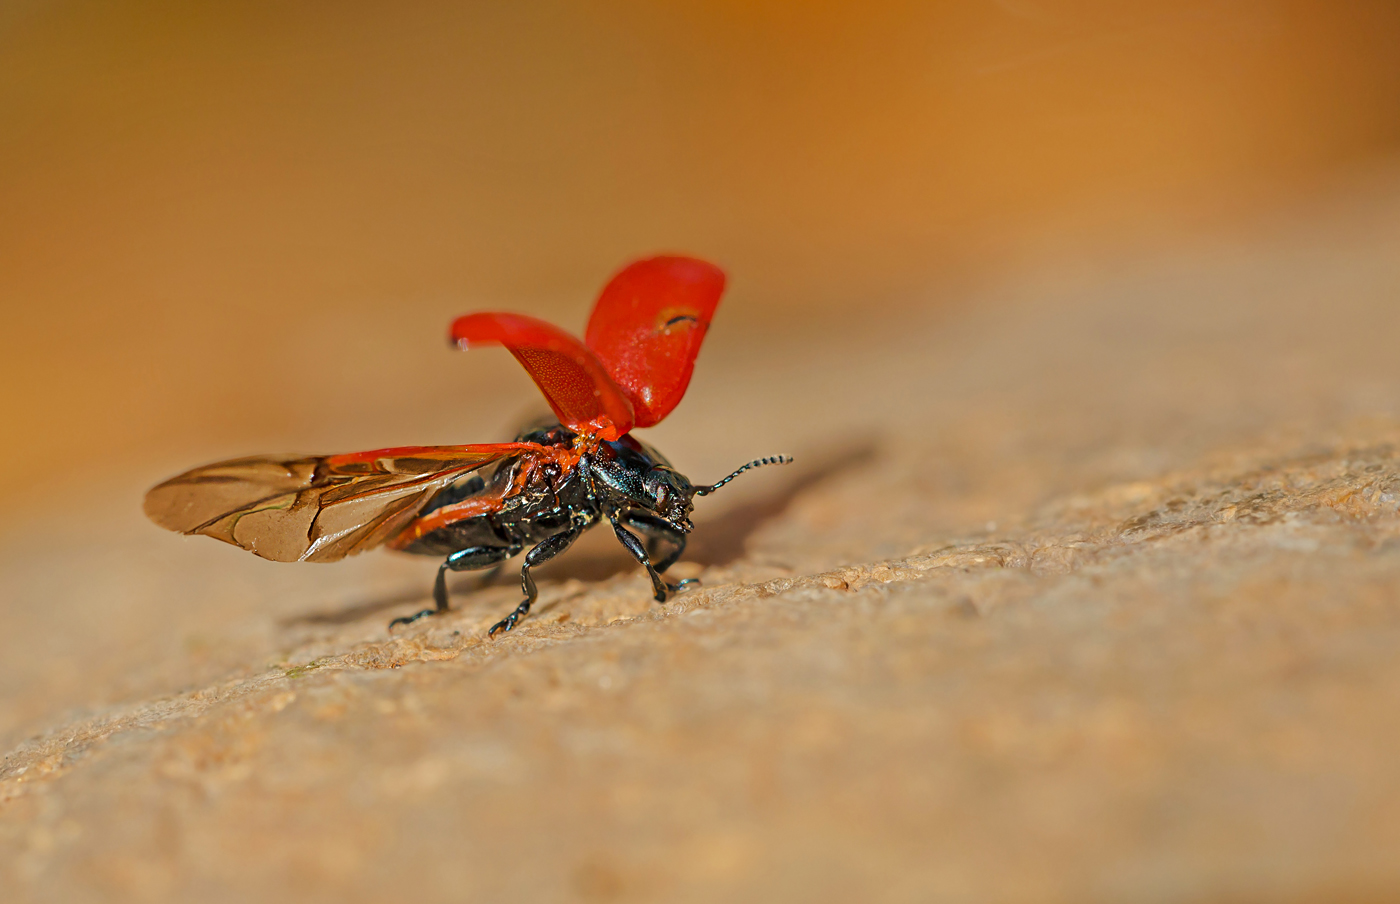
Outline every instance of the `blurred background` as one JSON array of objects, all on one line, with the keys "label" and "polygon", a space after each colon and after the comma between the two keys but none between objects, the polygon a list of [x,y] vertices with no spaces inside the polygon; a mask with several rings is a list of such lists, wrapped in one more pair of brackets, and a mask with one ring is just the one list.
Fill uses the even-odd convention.
[{"label": "blurred background", "polygon": [[[504,355],[453,356],[442,339],[449,317],[477,307],[520,309],[580,329],[595,291],[626,259],[668,249],[709,257],[728,269],[733,285],[706,351],[714,361],[745,360],[783,343],[834,352],[862,331],[970,303],[967,290],[1024,261],[1158,243],[1266,221],[1279,206],[1386,162],[1400,145],[1400,9],[1392,0],[971,0],[840,3],[713,0],[677,3],[213,3],[28,0],[0,6],[0,295],[4,308],[0,505],[20,509],[80,499],[94,487],[118,486],[125,500],[175,467],[261,449],[323,451],[406,443],[492,441],[507,431],[534,391]],[[692,394],[713,393],[703,358]]]},{"label": "blurred background", "polygon": [[[902,879],[906,900],[1392,900],[1400,817],[1396,746],[1400,360],[1400,7],[1396,0],[963,0],[412,3],[6,0],[0,17],[0,717],[0,879],[53,899],[223,900],[240,882],[302,900],[463,900],[566,900],[538,889],[573,887],[584,900],[667,900],[667,875],[710,877],[693,900],[780,900],[763,877],[801,901],[858,899],[875,884]],[[192,465],[240,455],[498,441],[542,403],[504,351],[453,352],[444,337],[450,319],[474,308],[524,311],[581,331],[597,289],[626,261],[668,250],[714,259],[731,278],[684,403],[647,437],[698,482],[760,454],[797,455],[702,502],[686,561],[714,608],[653,607],[635,563],[601,530],[541,571],[541,606],[502,643],[480,637],[518,598],[513,581],[454,584],[454,613],[389,635],[387,621],[426,605],[435,562],[377,553],[327,568],[278,567],[212,540],[167,535],[140,514],[145,488]],[[1249,506],[1123,560],[1108,558],[1181,498],[1295,503],[1273,526]],[[983,542],[1001,568],[895,579],[900,559]],[[1366,484],[1297,491],[1364,467]],[[1303,885],[1376,893],[1303,896]],[[772,588],[824,574],[821,587]]]}]

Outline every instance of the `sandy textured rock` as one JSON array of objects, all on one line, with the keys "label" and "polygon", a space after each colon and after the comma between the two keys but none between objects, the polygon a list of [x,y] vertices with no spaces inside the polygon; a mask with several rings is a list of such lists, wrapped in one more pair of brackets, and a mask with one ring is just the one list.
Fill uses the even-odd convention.
[{"label": "sandy textured rock", "polygon": [[55,516],[5,545],[11,599],[2,641],[5,757],[0,773],[0,876],[11,900],[651,900],[1116,901],[1388,899],[1400,894],[1400,421],[1400,194],[1390,185],[1314,210],[1254,241],[1208,243],[1161,256],[1038,265],[977,292],[956,316],[915,313],[895,324],[811,324],[800,336],[755,335],[702,360],[707,377],[662,436],[683,468],[703,479],[754,453],[796,452],[798,466],[753,475],[704,505],[689,569],[704,585],[660,607],[608,538],[593,538],[545,573],[540,609],[511,636],[488,642],[482,632],[516,600],[510,580],[474,592],[464,579],[452,614],[389,636],[384,622],[423,603],[430,567],[422,561],[378,555],[331,568],[284,568],[144,527],[132,496],[93,505],[93,531],[78,542]]}]

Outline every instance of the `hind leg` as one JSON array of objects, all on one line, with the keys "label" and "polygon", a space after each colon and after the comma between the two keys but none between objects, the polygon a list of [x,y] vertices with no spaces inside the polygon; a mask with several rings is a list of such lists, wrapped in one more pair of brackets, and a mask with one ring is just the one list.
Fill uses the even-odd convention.
[{"label": "hind leg", "polygon": [[422,610],[410,616],[396,618],[389,623],[390,630],[396,626],[411,623],[427,616],[441,614],[449,609],[449,602],[446,584],[446,575],[448,571],[468,571],[492,568],[509,558],[513,553],[509,547],[481,546],[460,550],[448,556],[439,568],[434,585],[433,596],[436,608]]}]

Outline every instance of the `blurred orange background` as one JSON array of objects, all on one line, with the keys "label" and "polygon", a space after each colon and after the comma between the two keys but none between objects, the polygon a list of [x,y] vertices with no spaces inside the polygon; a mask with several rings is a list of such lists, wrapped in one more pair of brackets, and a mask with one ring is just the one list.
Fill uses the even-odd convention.
[{"label": "blurred orange background", "polygon": [[1029,255],[1160,240],[1259,220],[1289,198],[1390,158],[1400,141],[1400,3],[1376,2],[1017,0],[905,3],[697,2],[496,3],[492,4],[23,2],[0,7],[0,297],[5,311],[0,505],[26,506],[76,493],[119,471],[140,484],[197,461],[262,450],[324,451],[402,443],[492,441],[534,390],[506,358],[451,355],[442,339],[449,317],[477,307],[525,310],[579,329],[595,291],[624,260],[659,250],[680,250],[720,261],[733,281],[711,344],[752,351],[902,317],[913,306],[958,305],[958,289]]}]

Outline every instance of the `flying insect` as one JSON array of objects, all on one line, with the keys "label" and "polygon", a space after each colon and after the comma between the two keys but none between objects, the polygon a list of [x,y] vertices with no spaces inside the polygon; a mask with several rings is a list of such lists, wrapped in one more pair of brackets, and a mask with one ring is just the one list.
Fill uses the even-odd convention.
[{"label": "flying insect", "polygon": [[593,309],[583,341],[550,323],[520,314],[487,312],[459,316],[450,327],[450,340],[459,349],[496,345],[507,348],[539,386],[556,419],[528,428],[511,443],[397,447],[330,456],[258,455],[197,467],[151,488],[143,509],[156,524],[179,533],[208,535],[274,561],[332,562],[378,546],[442,558],[433,588],[434,608],[391,621],[390,628],[449,611],[447,573],[493,568],[524,551],[520,582],[525,599],[489,630],[489,637],[511,630],[529,611],[539,595],[530,570],[566,551],[585,530],[605,521],[650,577],[655,600],[663,602],[689,581],[671,583],[663,576],[685,551],[694,498],[710,494],[749,469],[792,461],[783,455],[752,460],[715,484],[695,485],[630,431],[659,424],[680,402],[727,278],[718,267],[692,257],[662,256],[630,263],[608,282]]}]

